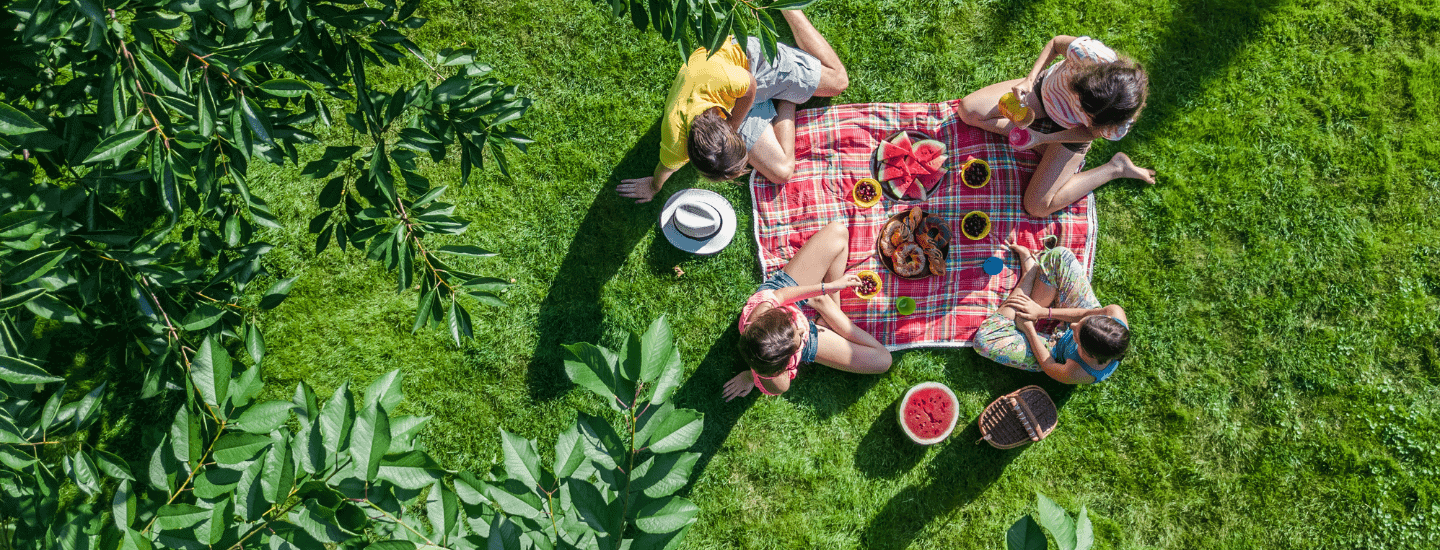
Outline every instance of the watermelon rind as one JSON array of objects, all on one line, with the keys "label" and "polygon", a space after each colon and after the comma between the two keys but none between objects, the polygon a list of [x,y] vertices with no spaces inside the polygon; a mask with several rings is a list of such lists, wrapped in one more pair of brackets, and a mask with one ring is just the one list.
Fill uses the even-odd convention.
[{"label": "watermelon rind", "polygon": [[[959,414],[959,402],[952,390],[942,383],[936,382],[923,382],[910,388],[901,399],[897,409],[897,420],[901,429],[909,439],[920,445],[932,445],[945,440],[950,436],[958,422]],[[927,439],[919,437],[911,431],[905,420],[906,408],[915,392],[929,388],[937,388],[942,390],[951,401],[953,414],[945,430],[938,436]]]},{"label": "watermelon rind", "polygon": [[913,145],[907,132],[901,131],[889,142],[904,149],[907,153],[913,150]]}]

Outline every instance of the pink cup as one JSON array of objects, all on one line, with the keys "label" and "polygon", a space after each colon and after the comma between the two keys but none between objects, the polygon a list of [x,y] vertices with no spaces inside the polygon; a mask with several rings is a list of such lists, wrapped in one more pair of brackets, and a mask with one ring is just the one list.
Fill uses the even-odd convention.
[{"label": "pink cup", "polygon": [[1017,127],[1011,130],[1008,136],[1008,141],[1013,148],[1020,149],[1032,142],[1032,132],[1025,128]]}]

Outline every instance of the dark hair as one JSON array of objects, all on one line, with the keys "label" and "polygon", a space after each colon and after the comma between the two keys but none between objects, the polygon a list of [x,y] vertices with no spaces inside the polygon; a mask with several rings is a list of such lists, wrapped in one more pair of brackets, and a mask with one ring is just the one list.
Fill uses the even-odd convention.
[{"label": "dark hair", "polygon": [[1128,348],[1130,337],[1129,328],[1113,317],[1104,315],[1097,315],[1086,318],[1082,323],[1077,335],[1079,345],[1097,361],[1100,367],[1107,363],[1123,357]]},{"label": "dark hair", "polygon": [[1120,58],[1114,62],[1089,65],[1081,69],[1071,83],[1072,90],[1077,93],[1082,108],[1091,118],[1091,127],[1111,127],[1121,125],[1136,118],[1145,105],[1148,87],[1148,77],[1143,68],[1132,60]]},{"label": "dark hair", "polygon": [[737,345],[740,355],[750,369],[763,376],[771,376],[779,373],[788,363],[791,357],[800,351],[795,338],[795,327],[790,316],[784,310],[777,308],[765,312],[751,320],[742,333]]},{"label": "dark hair", "polygon": [[723,181],[733,179],[745,173],[748,156],[748,150],[743,140],[735,130],[712,107],[690,121],[687,151],[691,161],[702,176],[713,181]]}]

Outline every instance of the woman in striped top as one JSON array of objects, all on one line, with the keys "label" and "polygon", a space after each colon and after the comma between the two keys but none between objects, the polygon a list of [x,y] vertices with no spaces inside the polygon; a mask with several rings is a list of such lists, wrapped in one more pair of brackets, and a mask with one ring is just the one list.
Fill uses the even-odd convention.
[{"label": "woman in striped top", "polygon": [[[1081,199],[1097,188],[1116,178],[1136,178],[1153,185],[1155,172],[1135,165],[1125,153],[1117,153],[1104,165],[1082,172],[1085,155],[1093,140],[1102,137],[1116,142],[1126,134],[1145,103],[1148,80],[1145,71],[1135,62],[1119,55],[1099,41],[1091,38],[1060,35],[1048,42],[1027,77],[987,86],[963,98],[959,116],[969,125],[1005,136],[1015,126],[999,112],[998,102],[1006,92],[1012,92],[1036,115],[1029,127],[1035,137],[1021,149],[1038,148],[1042,156],[1025,194],[1023,207],[1033,217],[1047,216]],[[1059,62],[1049,66],[1056,57],[1062,57]]]}]

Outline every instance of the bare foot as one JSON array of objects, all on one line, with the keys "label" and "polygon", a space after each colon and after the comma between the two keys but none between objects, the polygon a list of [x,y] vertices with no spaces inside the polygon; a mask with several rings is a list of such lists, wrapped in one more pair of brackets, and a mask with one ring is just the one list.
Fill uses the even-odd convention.
[{"label": "bare foot", "polygon": [[1125,153],[1119,152],[1114,155],[1109,162],[1119,167],[1121,172],[1119,177],[1138,179],[1152,185],[1156,183],[1155,178],[1156,172],[1150,169],[1138,167]]}]

